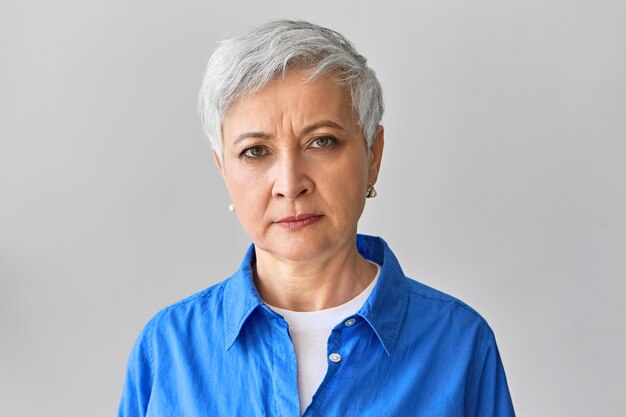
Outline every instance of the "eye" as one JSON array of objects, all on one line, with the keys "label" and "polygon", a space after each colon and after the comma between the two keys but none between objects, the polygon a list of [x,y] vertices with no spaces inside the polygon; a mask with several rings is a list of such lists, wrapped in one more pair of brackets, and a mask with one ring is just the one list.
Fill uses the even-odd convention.
[{"label": "eye", "polygon": [[333,145],[336,141],[337,140],[332,137],[327,136],[323,136],[321,137],[315,138],[312,143],[311,146],[315,148],[322,148],[327,147]]},{"label": "eye", "polygon": [[249,148],[248,148],[242,152],[242,155],[249,158],[258,158],[267,155],[268,153],[266,149],[262,147],[258,146],[254,146]]}]

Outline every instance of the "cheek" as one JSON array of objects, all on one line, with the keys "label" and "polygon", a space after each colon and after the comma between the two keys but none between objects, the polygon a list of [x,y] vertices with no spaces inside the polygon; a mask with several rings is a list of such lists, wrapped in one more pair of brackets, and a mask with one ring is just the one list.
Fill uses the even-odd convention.
[{"label": "cheek", "polygon": [[253,236],[261,232],[255,229],[264,223],[259,221],[263,218],[266,210],[268,198],[267,185],[266,178],[261,174],[250,175],[249,173],[240,171],[235,174],[231,171],[225,181],[238,218],[242,226],[248,235]]},{"label": "cheek", "polygon": [[358,217],[363,209],[367,184],[367,166],[360,160],[354,159],[341,164],[341,167],[333,167],[332,171],[327,173],[327,177],[332,179],[329,185],[331,189],[329,198],[335,203],[337,209],[346,214],[350,214],[353,216],[345,216],[346,219],[353,217],[355,213]]},{"label": "cheek", "polygon": [[246,217],[254,216],[259,217],[259,213],[265,201],[261,192],[261,187],[255,186],[255,183],[243,182],[232,186],[230,190],[231,197],[241,220],[244,222]]},{"label": "cheek", "polygon": [[265,177],[262,172],[258,172],[258,170],[254,170],[233,166],[226,172],[225,181],[227,188],[233,199],[253,199],[254,194],[259,194],[264,187]]}]

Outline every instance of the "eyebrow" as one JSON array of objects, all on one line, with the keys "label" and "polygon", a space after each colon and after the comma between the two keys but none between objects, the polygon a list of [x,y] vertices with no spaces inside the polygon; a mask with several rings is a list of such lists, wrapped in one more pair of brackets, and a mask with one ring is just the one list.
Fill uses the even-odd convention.
[{"label": "eyebrow", "polygon": [[270,139],[272,137],[268,134],[263,132],[256,132],[252,131],[254,132],[247,132],[240,135],[234,140],[233,145],[235,145],[239,142],[245,139],[250,138]]},{"label": "eyebrow", "polygon": [[[305,135],[319,128],[324,127],[329,127],[344,131],[346,130],[339,124],[330,120],[321,120],[323,121],[316,122],[305,127],[301,130],[300,135]],[[252,131],[250,132],[242,133],[234,140],[233,145],[235,145],[239,142],[243,140],[248,138],[271,139],[271,135],[261,131]]]},{"label": "eyebrow", "polygon": [[330,120],[323,120],[318,122],[317,122],[307,126],[302,129],[301,134],[302,135],[304,135],[313,131],[321,127],[329,127],[337,129],[342,131],[346,131],[345,130],[342,126],[337,123]]}]

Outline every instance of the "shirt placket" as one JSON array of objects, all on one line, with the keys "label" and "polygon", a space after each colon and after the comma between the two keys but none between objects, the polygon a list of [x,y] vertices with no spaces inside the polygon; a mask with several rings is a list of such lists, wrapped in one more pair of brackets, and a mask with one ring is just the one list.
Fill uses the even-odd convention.
[{"label": "shirt placket", "polygon": [[312,402],[306,410],[302,417],[324,416],[322,408],[326,398],[332,388],[336,376],[343,368],[350,357],[353,351],[356,334],[352,331],[348,332],[347,330],[357,330],[355,329],[349,329],[357,323],[357,317],[349,317],[333,329],[328,339],[327,348],[327,372],[320,386],[313,397]]},{"label": "shirt placket", "polygon": [[297,362],[294,347],[288,332],[288,325],[283,318],[274,315],[272,328],[273,350],[272,373],[271,377],[273,380],[275,396],[275,416],[280,417],[300,417],[300,410],[297,381]]}]

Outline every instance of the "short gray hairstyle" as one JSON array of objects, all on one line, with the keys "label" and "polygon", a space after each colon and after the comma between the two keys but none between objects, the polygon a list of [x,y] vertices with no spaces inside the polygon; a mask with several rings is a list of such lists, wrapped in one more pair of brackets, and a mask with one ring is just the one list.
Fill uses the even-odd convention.
[{"label": "short gray hairstyle", "polygon": [[304,82],[310,82],[320,75],[332,71],[337,82],[348,87],[351,94],[353,110],[368,146],[372,144],[377,128],[381,121],[383,113],[382,89],[373,70],[368,67],[366,58],[359,54],[351,43],[340,33],[305,21],[277,20],[256,27],[241,36],[221,42],[209,59],[200,92],[198,105],[204,130],[219,157],[223,156],[221,127],[224,118],[233,102],[240,98],[257,92],[274,79],[293,69],[310,68],[309,76]]}]

